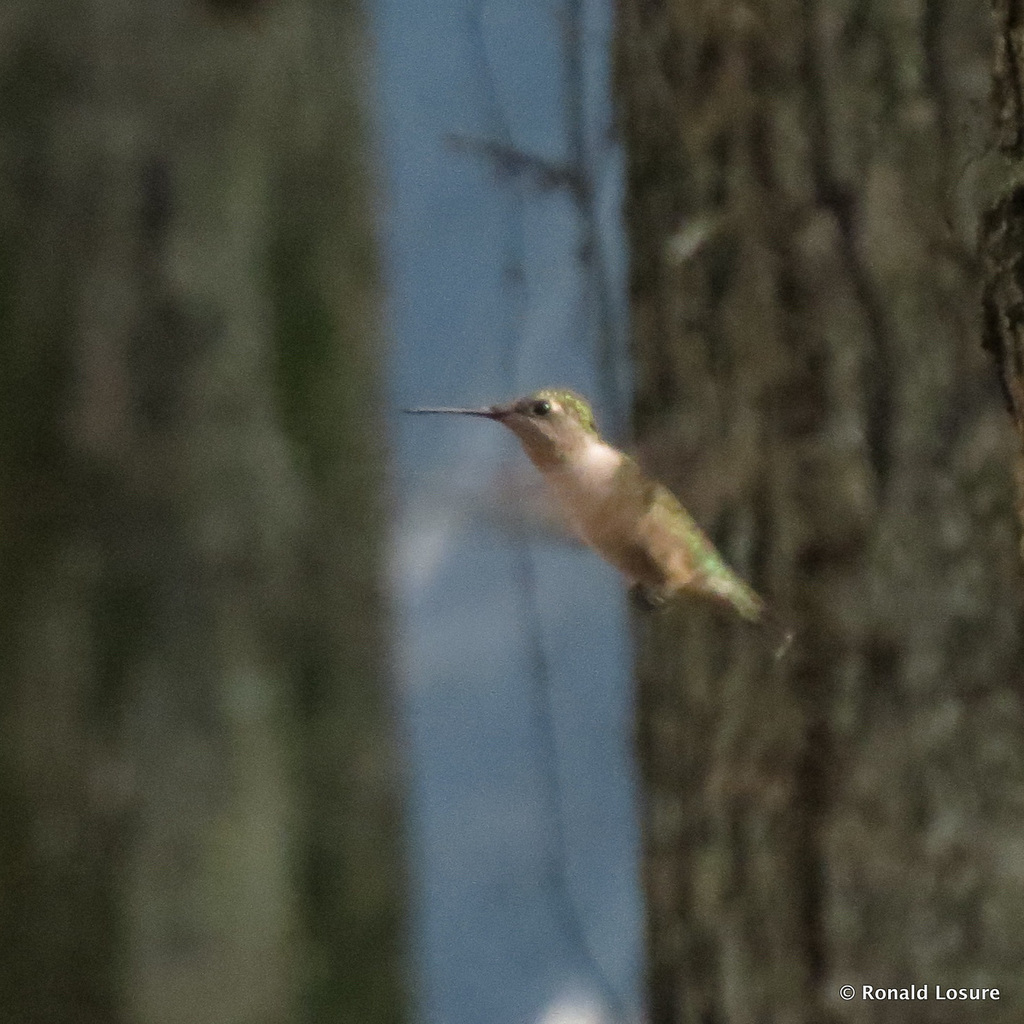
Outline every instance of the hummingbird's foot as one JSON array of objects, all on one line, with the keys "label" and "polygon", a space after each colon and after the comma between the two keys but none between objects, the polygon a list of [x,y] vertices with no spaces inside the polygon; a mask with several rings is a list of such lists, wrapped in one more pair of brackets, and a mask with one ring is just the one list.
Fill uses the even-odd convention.
[{"label": "hummingbird's foot", "polygon": [[641,582],[632,585],[629,589],[629,597],[634,606],[645,612],[654,611],[664,606],[667,599],[662,591]]}]

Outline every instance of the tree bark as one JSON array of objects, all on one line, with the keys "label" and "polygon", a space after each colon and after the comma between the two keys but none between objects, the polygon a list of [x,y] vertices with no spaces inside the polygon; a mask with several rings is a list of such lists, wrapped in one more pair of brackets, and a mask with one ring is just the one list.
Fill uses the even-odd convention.
[{"label": "tree bark", "polygon": [[[644,879],[648,904],[649,998],[652,1022],[946,1021],[975,1013],[987,1021],[1017,1021],[1024,1005],[1018,977],[1024,939],[1011,923],[1024,905],[1024,885],[1014,865],[1021,854],[1021,597],[1007,465],[1013,441],[979,342],[975,242],[981,141],[971,130],[987,82],[991,31],[983,10],[965,0],[872,4],[826,0],[758,0],[748,3],[619,0],[616,83],[628,162],[627,202],[639,433],[659,438],[661,471],[735,564],[798,632],[790,658],[776,665],[760,638],[689,607],[640,626],[638,743],[646,794]],[[998,985],[1002,1000],[968,1008],[937,1001],[870,1002],[861,987]],[[857,987],[852,1002],[838,995],[844,983]]]},{"label": "tree bark", "polygon": [[0,17],[0,587],[0,662],[4,667],[0,761],[0,1005],[9,1020],[184,1024],[326,1020],[392,1022],[401,1016],[395,776],[384,694],[381,495],[384,459],[380,438],[377,291],[360,103],[361,27],[345,6],[312,0],[249,4],[63,2],[13,5]]},{"label": "tree bark", "polygon": [[981,219],[979,247],[983,265],[983,343],[994,359],[1003,394],[1018,434],[1018,448],[1013,463],[1017,492],[1016,512],[1022,529],[1022,554],[1024,554],[1024,345],[1022,341],[1024,281],[1019,265],[1024,237],[1024,188],[1019,183],[1024,151],[1024,82],[1020,77],[1024,45],[1020,5],[1012,0],[994,0],[992,5],[996,29],[992,97],[995,148],[1009,170]]}]

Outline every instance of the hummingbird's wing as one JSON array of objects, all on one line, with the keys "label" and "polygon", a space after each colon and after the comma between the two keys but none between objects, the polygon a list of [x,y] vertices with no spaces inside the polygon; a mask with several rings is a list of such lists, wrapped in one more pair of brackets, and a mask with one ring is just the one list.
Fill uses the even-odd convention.
[{"label": "hummingbird's wing", "polygon": [[568,521],[562,509],[543,479],[532,466],[519,464],[505,464],[495,472],[489,482],[486,494],[479,497],[478,508],[482,516],[498,528],[516,535],[570,544],[579,548],[583,543]]},{"label": "hummingbird's wing", "polygon": [[428,476],[419,488],[412,503],[434,518],[449,521],[484,523],[510,536],[582,546],[582,542],[571,528],[543,480],[531,466],[506,464],[500,466],[480,483],[471,486],[465,482],[455,485],[449,477]]}]

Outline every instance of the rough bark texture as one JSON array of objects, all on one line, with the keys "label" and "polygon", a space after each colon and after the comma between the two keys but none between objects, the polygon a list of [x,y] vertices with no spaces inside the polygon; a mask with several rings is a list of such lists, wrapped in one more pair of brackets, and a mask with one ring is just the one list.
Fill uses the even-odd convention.
[{"label": "rough bark texture", "polygon": [[1018,433],[1019,442],[1014,464],[1017,487],[1017,513],[1022,532],[1022,551],[1024,555],[1024,269],[1020,258],[1024,250],[1024,78],[1024,12],[1015,0],[994,0],[995,44],[992,99],[995,145],[1009,172],[982,217],[979,242],[983,266],[984,345],[994,359],[1006,402]]},{"label": "rough bark texture", "polygon": [[[967,0],[861,3],[854,0],[618,1],[617,83],[629,168],[627,208],[640,432],[660,438],[660,468],[727,552],[798,630],[792,656],[776,668],[756,638],[690,608],[640,626],[638,741],[646,790],[645,879],[649,907],[650,1005],[652,1022],[1019,1021],[1024,1011],[1019,965],[1024,957],[1024,837],[1021,677],[1022,605],[1008,464],[1013,440],[980,340],[975,230],[992,31],[985,9]],[[937,1000],[883,1003],[862,1000],[861,985],[1000,986],[1001,1001],[966,1007]],[[839,999],[845,983],[858,986],[854,1001]],[[1017,86],[1003,107],[1020,112]]]},{"label": "rough bark texture", "polygon": [[0,1018],[21,1022],[175,1024],[399,1020],[398,883],[392,756],[383,701],[380,496],[384,458],[378,421],[376,290],[355,56],[365,45],[351,11],[325,0],[290,0],[258,5],[64,0],[7,6],[0,16],[0,689]]}]

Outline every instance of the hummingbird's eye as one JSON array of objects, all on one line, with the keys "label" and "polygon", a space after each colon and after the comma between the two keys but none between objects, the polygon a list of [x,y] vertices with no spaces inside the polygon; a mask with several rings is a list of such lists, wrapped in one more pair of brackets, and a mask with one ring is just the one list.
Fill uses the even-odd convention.
[{"label": "hummingbird's eye", "polygon": [[531,410],[532,414],[539,417],[543,417],[549,414],[551,410],[551,405],[549,401],[545,400],[538,400],[532,405]]}]

